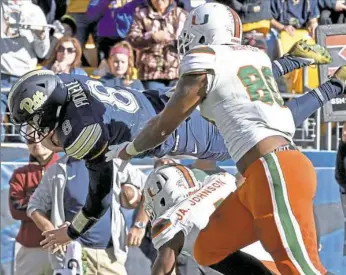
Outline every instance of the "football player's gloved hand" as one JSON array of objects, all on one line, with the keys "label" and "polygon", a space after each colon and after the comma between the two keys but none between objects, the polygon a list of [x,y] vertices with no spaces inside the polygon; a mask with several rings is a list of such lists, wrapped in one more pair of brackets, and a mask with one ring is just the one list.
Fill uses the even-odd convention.
[{"label": "football player's gloved hand", "polygon": [[130,155],[126,150],[127,146],[132,142],[123,142],[123,143],[115,145],[112,145],[108,147],[109,151],[105,154],[106,158],[107,163],[115,158],[118,158],[124,160],[129,160],[135,155]]},{"label": "football player's gloved hand", "polygon": [[307,43],[307,40],[301,39],[300,41],[296,42],[288,52],[288,54],[297,58],[302,58],[310,61],[310,64],[327,64],[331,63],[332,59],[327,49],[319,44],[311,45]]}]

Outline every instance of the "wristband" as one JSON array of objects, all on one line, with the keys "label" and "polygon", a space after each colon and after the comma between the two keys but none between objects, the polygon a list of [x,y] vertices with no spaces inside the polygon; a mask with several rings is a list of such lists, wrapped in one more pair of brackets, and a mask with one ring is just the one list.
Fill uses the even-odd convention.
[{"label": "wristband", "polygon": [[139,152],[135,149],[134,144],[135,143],[131,142],[126,146],[126,149],[125,150],[128,155],[135,156],[139,154],[141,152]]},{"label": "wristband", "polygon": [[76,239],[81,235],[84,233],[98,221],[98,219],[92,217],[88,217],[84,214],[82,210],[81,209],[73,219],[67,231],[68,234],[71,239]]}]

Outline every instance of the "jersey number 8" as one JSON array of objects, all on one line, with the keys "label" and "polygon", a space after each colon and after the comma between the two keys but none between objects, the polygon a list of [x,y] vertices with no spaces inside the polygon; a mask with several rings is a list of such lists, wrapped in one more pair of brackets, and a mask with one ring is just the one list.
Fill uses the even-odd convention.
[{"label": "jersey number 8", "polygon": [[258,100],[271,105],[275,102],[280,106],[284,106],[284,102],[278,90],[277,85],[271,71],[270,67],[261,67],[261,73],[258,69],[251,65],[250,65],[239,68],[237,75],[248,92],[249,96],[252,101],[256,101]]},{"label": "jersey number 8", "polygon": [[125,90],[112,88],[113,87],[105,87],[101,82],[93,80],[88,80],[86,83],[91,93],[95,98],[104,103],[109,104],[113,106],[115,105],[118,109],[122,110],[128,113],[134,113],[138,111],[139,107],[138,103],[133,95],[129,92]]}]

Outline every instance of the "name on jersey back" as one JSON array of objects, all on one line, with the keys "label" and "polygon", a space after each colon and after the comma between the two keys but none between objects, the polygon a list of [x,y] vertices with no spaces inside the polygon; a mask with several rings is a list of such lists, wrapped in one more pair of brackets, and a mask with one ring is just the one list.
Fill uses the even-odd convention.
[{"label": "name on jersey back", "polygon": [[[223,186],[227,184],[219,179],[217,179],[211,183],[209,183],[189,198],[188,200],[190,203],[188,204],[192,207],[195,207],[206,198],[207,198],[213,193]],[[178,217],[178,220],[182,220],[187,213],[192,209],[188,208],[179,208],[176,213]]]},{"label": "name on jersey back", "polygon": [[81,107],[85,105],[89,105],[89,102],[87,97],[85,93],[83,88],[78,81],[75,81],[64,85],[67,87],[69,96],[73,99],[72,100],[76,107],[77,108]]}]

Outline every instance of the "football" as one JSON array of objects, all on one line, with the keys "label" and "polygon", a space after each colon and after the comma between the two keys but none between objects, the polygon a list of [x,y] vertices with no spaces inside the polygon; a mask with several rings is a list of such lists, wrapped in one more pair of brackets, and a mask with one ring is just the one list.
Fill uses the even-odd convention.
[{"label": "football", "polygon": [[120,203],[122,207],[129,209],[135,209],[139,204],[139,203],[141,200],[142,195],[139,189],[133,185],[131,184],[123,184],[121,187],[120,199]]}]

